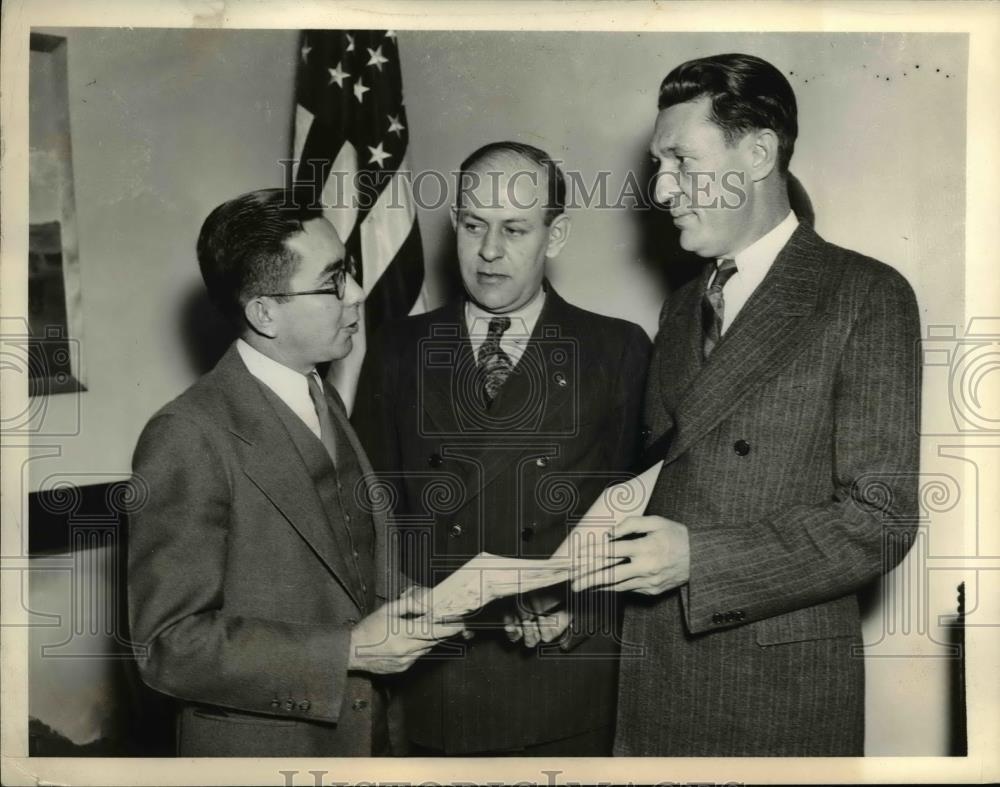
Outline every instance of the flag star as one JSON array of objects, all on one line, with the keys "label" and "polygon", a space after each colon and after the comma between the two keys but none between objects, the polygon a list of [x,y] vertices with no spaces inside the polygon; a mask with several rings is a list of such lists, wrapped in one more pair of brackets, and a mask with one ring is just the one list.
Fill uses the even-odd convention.
[{"label": "flag star", "polygon": [[301,57],[303,62],[307,62],[308,56],[312,49],[312,47],[306,41],[301,49]]},{"label": "flag star", "polygon": [[350,52],[355,51],[355,45],[354,36],[350,34],[345,34],[348,41],[348,45],[345,51]]},{"label": "flag star", "polygon": [[384,57],[381,50],[381,45],[374,50],[370,48],[366,48],[370,56],[367,66],[375,65],[381,73],[383,63],[388,62],[388,58]]},{"label": "flag star", "polygon": [[333,84],[335,81],[342,89],[344,79],[351,75],[347,72],[342,70],[342,61],[337,64],[336,68],[329,68],[330,76],[330,80],[329,84]]},{"label": "flag star", "polygon": [[361,79],[358,80],[353,89],[355,96],[359,102],[359,103],[363,103],[363,94],[371,89],[366,87]]},{"label": "flag star", "polygon": [[384,151],[382,142],[380,142],[377,147],[367,146],[371,154],[371,158],[369,163],[376,163],[380,168],[384,168],[383,161],[386,159],[391,157],[391,154]]},{"label": "flag star", "polygon": [[397,34],[394,30],[387,30],[385,34],[385,37],[391,39],[395,39]]},{"label": "flag star", "polygon": [[406,129],[404,125],[399,121],[398,116],[387,115],[390,125],[387,133],[395,133],[399,136],[401,136],[400,132]]}]

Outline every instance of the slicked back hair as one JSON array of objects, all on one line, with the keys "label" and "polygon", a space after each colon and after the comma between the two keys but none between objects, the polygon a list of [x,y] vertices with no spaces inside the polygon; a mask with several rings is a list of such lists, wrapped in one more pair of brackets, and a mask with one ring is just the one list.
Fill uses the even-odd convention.
[{"label": "slicked back hair", "polygon": [[210,297],[220,310],[239,327],[243,325],[243,310],[246,303],[258,295],[285,290],[298,265],[298,255],[284,245],[290,237],[303,231],[303,223],[322,216],[321,208],[301,200],[302,195],[288,189],[272,188],[248,192],[221,204],[212,211],[203,223],[197,243],[197,255],[201,272]]},{"label": "slicked back hair", "polygon": [[747,54],[723,54],[686,61],[671,71],[662,82],[659,91],[658,108],[662,110],[674,105],[707,96],[711,101],[710,119],[722,130],[728,144],[733,145],[748,132],[765,128],[775,131],[779,141],[777,170],[784,177],[787,173],[798,131],[796,98],[789,82],[779,70],[763,59]]},{"label": "slicked back hair", "polygon": [[545,225],[550,225],[554,219],[565,211],[566,195],[566,184],[564,174],[558,165],[545,151],[530,145],[513,141],[499,141],[482,146],[471,154],[461,163],[459,172],[460,184],[457,207],[461,210],[461,198],[468,186],[469,180],[466,174],[475,169],[481,169],[480,165],[502,158],[512,156],[523,158],[542,169],[546,176],[546,203],[543,207],[543,217]]}]

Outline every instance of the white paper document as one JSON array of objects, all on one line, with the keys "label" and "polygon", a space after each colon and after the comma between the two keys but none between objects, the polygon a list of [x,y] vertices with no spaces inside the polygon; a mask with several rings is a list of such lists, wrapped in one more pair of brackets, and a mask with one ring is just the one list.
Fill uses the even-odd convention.
[{"label": "white paper document", "polygon": [[573,568],[595,571],[618,562],[611,539],[614,527],[628,517],[642,515],[661,466],[661,461],[634,479],[608,487],[594,503],[551,557],[547,559],[528,559],[503,557],[484,552],[477,555],[429,591],[427,610],[435,620],[449,620],[467,615],[500,598],[541,589],[567,581]]}]

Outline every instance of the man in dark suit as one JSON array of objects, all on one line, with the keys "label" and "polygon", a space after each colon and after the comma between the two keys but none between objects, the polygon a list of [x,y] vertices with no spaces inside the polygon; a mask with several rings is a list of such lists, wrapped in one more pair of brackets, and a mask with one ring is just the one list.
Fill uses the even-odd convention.
[{"label": "man in dark suit", "polygon": [[387,751],[385,703],[373,676],[401,671],[436,643],[430,635],[450,636],[455,626],[406,635],[405,604],[393,601],[397,584],[385,568],[384,522],[366,498],[370,467],[334,389],[323,384],[314,367],[350,352],[361,296],[334,228],[320,213],[297,205],[293,195],[275,188],[245,194],[216,208],[205,221],[198,242],[198,258],[209,295],[238,326],[241,336],[213,370],[153,417],[140,437],[134,459],[135,482],[147,499],[130,523],[128,584],[131,629],[142,677],[152,687],[179,700],[178,746],[181,756],[366,756]]},{"label": "man in dark suit", "polygon": [[582,578],[574,587],[604,586],[628,592],[623,638],[644,647],[644,658],[622,663],[615,754],[630,756],[862,755],[864,736],[864,672],[857,591],[899,562],[908,547],[917,517],[918,310],[910,286],[893,268],[826,242],[790,212],[785,180],[797,132],[796,101],[786,78],[767,62],[747,55],[723,55],[685,62],[663,81],[650,151],[659,167],[656,198],[668,206],[683,248],[711,260],[703,275],[677,290],[663,310],[644,402],[650,462],[664,460],[644,517],[629,518],[615,530],[614,552],[629,562]]},{"label": "man in dark suit", "polygon": [[[523,558],[547,558],[565,538],[568,524],[632,464],[639,439],[638,415],[650,343],[643,331],[631,323],[586,312],[565,302],[545,279],[546,262],[559,254],[569,234],[563,173],[541,149],[505,141],[480,148],[461,165],[462,187],[453,215],[460,269],[467,297],[432,312],[389,324],[366,356],[353,419],[380,477],[393,487],[405,569],[421,584],[433,585],[479,552]],[[460,648],[439,649],[405,676],[406,724],[414,753],[437,755],[505,754],[522,756],[610,754],[615,702],[618,647],[614,593],[569,598],[566,586],[492,604],[467,623],[477,634]],[[564,629],[569,614],[575,618],[564,648],[550,641]],[[504,624],[525,639],[526,648],[508,641]]]}]

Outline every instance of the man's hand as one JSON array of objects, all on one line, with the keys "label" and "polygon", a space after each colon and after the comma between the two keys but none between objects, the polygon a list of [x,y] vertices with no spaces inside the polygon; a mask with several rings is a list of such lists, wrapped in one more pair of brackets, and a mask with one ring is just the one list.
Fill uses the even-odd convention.
[{"label": "man's hand", "polygon": [[351,632],[350,651],[348,669],[378,674],[398,673],[407,670],[416,659],[428,652],[437,642],[462,633],[465,627],[460,623],[440,623],[424,614],[425,606],[418,593],[414,591],[384,605],[363,619]]},{"label": "man's hand", "polygon": [[519,596],[514,610],[504,614],[504,628],[511,643],[523,639],[525,646],[531,648],[543,642],[551,642],[565,634],[572,620],[572,616],[566,608],[559,608],[563,601],[553,593],[541,590]]},{"label": "man's hand", "polygon": [[[608,532],[609,542],[607,546],[616,560],[628,559],[611,567],[588,571],[586,561],[571,574],[573,592],[578,592],[591,587],[599,587],[620,592],[633,591],[649,595],[657,595],[686,583],[689,579],[690,561],[688,530],[684,525],[661,516],[628,517]],[[626,535],[640,537],[622,540]]]}]

